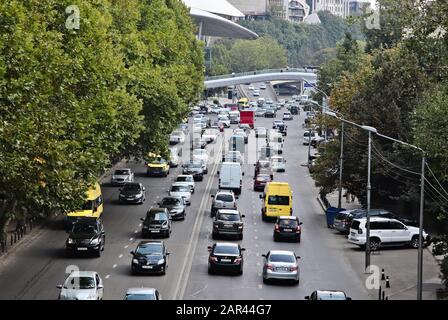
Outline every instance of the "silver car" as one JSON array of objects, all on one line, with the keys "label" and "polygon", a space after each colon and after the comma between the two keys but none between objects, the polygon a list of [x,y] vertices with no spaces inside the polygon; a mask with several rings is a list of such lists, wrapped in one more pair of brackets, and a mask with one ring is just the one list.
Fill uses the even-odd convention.
[{"label": "silver car", "polygon": [[97,272],[91,271],[73,271],[67,278],[64,283],[57,286],[57,288],[61,289],[59,296],[59,300],[102,300],[104,288],[103,283],[100,277]]},{"label": "silver car", "polygon": [[139,288],[129,288],[126,293],[124,300],[162,300],[162,298],[158,290],[153,288],[149,288],[141,287]]},{"label": "silver car", "polygon": [[292,280],[295,284],[299,284],[300,275],[300,271],[297,260],[301,258],[291,251],[275,250],[270,250],[267,254],[261,255],[264,257],[263,274],[263,282],[266,283],[270,280],[274,279],[279,280]]},{"label": "silver car", "polygon": [[129,182],[134,182],[134,173],[128,168],[124,168],[120,169],[116,169],[112,175],[111,178],[111,184],[114,185],[121,185],[125,184]]}]

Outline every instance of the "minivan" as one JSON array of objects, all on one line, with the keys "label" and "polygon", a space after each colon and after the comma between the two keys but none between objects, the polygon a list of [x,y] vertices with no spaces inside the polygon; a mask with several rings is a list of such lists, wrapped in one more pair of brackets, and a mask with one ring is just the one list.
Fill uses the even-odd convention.
[{"label": "minivan", "polygon": [[244,153],[245,151],[245,141],[244,136],[240,135],[232,135],[229,139],[229,151],[239,151],[240,153]]},{"label": "minivan", "polygon": [[66,218],[66,225],[67,229],[71,229],[74,222],[80,218],[90,217],[95,218],[100,218],[103,212],[103,200],[102,196],[101,187],[97,181],[94,186],[90,187],[86,194],[86,199],[82,207],[74,211],[67,213]]},{"label": "minivan", "polygon": [[276,218],[280,216],[291,216],[293,212],[292,205],[292,191],[290,187],[289,183],[283,182],[270,182],[266,184],[264,192],[260,197],[263,201],[262,206],[262,216],[263,222],[271,218]]},{"label": "minivan", "polygon": [[245,174],[242,172],[242,168],[239,163],[229,162],[223,162],[221,165],[220,171],[218,172],[219,176],[219,189],[233,190],[236,194],[241,194],[242,186],[242,176]]}]

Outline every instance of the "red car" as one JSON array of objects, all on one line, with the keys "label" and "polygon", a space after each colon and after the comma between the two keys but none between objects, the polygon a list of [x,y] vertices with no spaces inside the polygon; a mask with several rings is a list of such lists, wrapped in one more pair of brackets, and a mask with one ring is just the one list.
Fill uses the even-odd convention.
[{"label": "red car", "polygon": [[254,180],[254,184],[253,187],[254,191],[264,191],[265,187],[267,183],[272,181],[271,177],[269,174],[263,173],[259,173]]}]

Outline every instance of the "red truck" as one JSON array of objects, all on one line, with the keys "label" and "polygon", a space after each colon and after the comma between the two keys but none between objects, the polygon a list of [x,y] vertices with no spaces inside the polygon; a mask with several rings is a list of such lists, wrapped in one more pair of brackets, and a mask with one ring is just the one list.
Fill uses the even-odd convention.
[{"label": "red truck", "polygon": [[249,125],[253,130],[254,126],[254,111],[251,111],[243,110],[241,111],[240,112],[240,124],[249,124]]}]

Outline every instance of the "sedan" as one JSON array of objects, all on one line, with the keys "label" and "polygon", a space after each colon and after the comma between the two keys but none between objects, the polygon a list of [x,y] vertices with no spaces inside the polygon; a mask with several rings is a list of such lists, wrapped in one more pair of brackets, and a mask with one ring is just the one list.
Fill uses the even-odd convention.
[{"label": "sedan", "polygon": [[192,195],[193,194],[195,190],[195,184],[194,179],[192,175],[178,175],[175,181],[176,182],[182,182],[189,186],[190,186],[191,190]]},{"label": "sedan", "polygon": [[91,271],[72,271],[65,281],[63,285],[61,284],[56,287],[61,289],[59,296],[59,300],[102,300],[104,288],[102,280],[97,272]]},{"label": "sedan", "polygon": [[275,250],[270,250],[267,254],[263,254],[264,259],[263,272],[263,282],[266,283],[271,280],[292,280],[295,284],[299,284],[300,278],[300,272],[297,260],[301,258],[291,251]]},{"label": "sedan", "polygon": [[270,174],[269,174],[262,173],[258,174],[254,180],[253,190],[256,191],[264,191],[266,184],[272,181],[271,176]]},{"label": "sedan", "polygon": [[301,239],[301,228],[302,222],[299,222],[298,217],[292,216],[281,216],[278,217],[274,227],[273,237],[274,241],[278,241],[284,239],[288,239],[293,240],[300,243]]},{"label": "sedan", "polygon": [[165,274],[167,267],[167,258],[170,254],[167,249],[163,241],[141,241],[137,246],[136,250],[131,252],[132,257],[131,266],[131,271],[133,275],[140,273],[154,273]]},{"label": "sedan", "polygon": [[307,300],[353,300],[349,297],[347,297],[344,291],[334,290],[316,290],[309,296],[305,296],[306,301]]},{"label": "sedan", "polygon": [[293,120],[293,117],[291,113],[287,112],[286,111],[283,115],[283,120]]},{"label": "sedan", "polygon": [[202,149],[194,149],[193,152],[193,161],[202,162],[203,162],[206,164],[208,163],[208,159],[209,160],[207,151]]},{"label": "sedan", "polygon": [[143,203],[146,199],[146,190],[142,183],[127,183],[121,188],[120,189],[119,197],[119,201],[125,203],[136,203],[143,204]]},{"label": "sedan", "polygon": [[158,202],[159,207],[162,208],[166,208],[168,211],[171,218],[174,219],[184,220],[186,215],[186,206],[184,201],[183,198],[179,197],[168,196],[163,198],[162,201]]},{"label": "sedan", "polygon": [[264,118],[274,118],[276,117],[276,113],[275,111],[271,109],[267,109],[264,116],[266,117]]},{"label": "sedan", "polygon": [[168,191],[170,196],[178,196],[182,197],[187,205],[191,205],[191,187],[185,183],[179,182],[178,183],[174,183]]},{"label": "sedan", "polygon": [[140,287],[138,288],[129,288],[126,293],[124,299],[125,300],[162,300],[162,299],[161,295],[157,289],[151,288]]},{"label": "sedan", "polygon": [[256,110],[255,113],[255,117],[265,117],[266,109],[264,109],[260,108]]},{"label": "sedan", "polygon": [[225,272],[235,272],[240,275],[244,274],[243,273],[243,251],[245,251],[245,248],[241,248],[239,244],[233,243],[227,243],[220,242],[208,247],[209,254],[208,265],[208,273],[211,274],[217,273],[218,271]]},{"label": "sedan", "polygon": [[111,177],[111,184],[114,185],[122,185],[126,183],[133,182],[134,180],[134,173],[128,168],[122,168],[124,169],[119,169],[115,170]]},{"label": "sedan", "polygon": [[216,239],[219,236],[236,236],[237,239],[242,240],[243,238],[243,230],[244,224],[242,220],[246,215],[243,215],[237,210],[220,209],[217,213],[214,220],[213,224],[212,239]]}]

